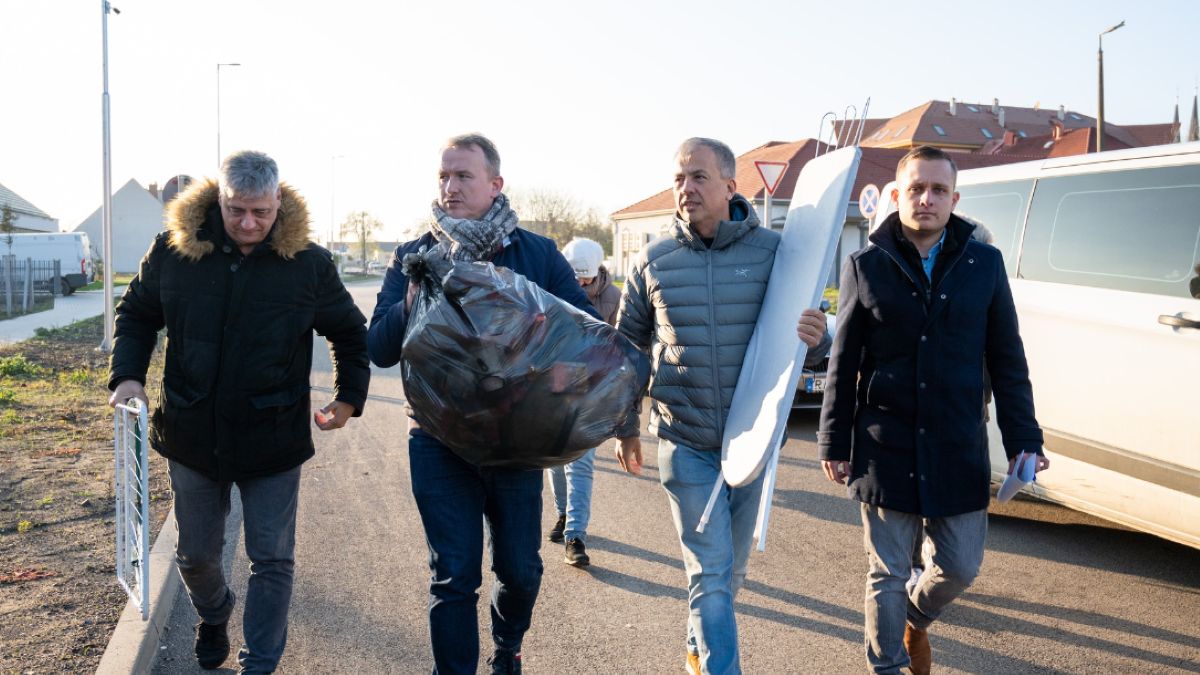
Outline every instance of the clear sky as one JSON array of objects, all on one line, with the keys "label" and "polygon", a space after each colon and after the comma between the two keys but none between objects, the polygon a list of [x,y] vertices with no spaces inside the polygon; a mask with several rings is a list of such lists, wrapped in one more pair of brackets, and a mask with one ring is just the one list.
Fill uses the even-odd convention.
[{"label": "clear sky", "polygon": [[[497,141],[508,187],[562,190],[607,214],[669,186],[672,150],[687,136],[702,135],[723,139],[739,154],[768,141],[815,137],[822,113],[871,100],[870,117],[892,116],[932,99],[1055,107],[1096,114],[1096,36],[1122,19],[1127,26],[1105,37],[1106,117],[1116,124],[1168,122],[1178,97],[1186,121],[1200,71],[1200,4],[1193,0],[1121,2],[892,2],[710,1],[490,2],[247,0],[113,0],[122,13],[108,17],[114,191],[130,178],[162,184],[174,174],[213,175],[217,162],[217,62],[239,62],[220,71],[221,150],[254,148],[275,156],[283,174],[309,201],[315,229],[323,240],[333,209],[339,221],[351,210],[368,210],[383,220],[391,237],[427,214],[435,192],[440,142],[457,132],[480,131]],[[0,181],[72,229],[98,207],[102,198],[100,0],[0,0]]]}]

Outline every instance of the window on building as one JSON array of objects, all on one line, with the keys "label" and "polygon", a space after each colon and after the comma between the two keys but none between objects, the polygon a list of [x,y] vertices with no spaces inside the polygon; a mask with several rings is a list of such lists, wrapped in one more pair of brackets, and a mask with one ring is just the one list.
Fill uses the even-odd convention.
[{"label": "window on building", "polygon": [[932,125],[933,130],[940,136],[945,136],[947,135],[943,127],[936,125]]},{"label": "window on building", "polygon": [[1043,146],[1044,149],[1048,149],[1054,144],[1054,140],[1051,140],[1046,142]]},{"label": "window on building", "polygon": [[972,112],[977,113],[979,113],[979,108],[973,105],[966,105],[966,108]]},{"label": "window on building", "polygon": [[1027,134],[1026,132],[1022,130],[1017,130],[1017,135],[1021,138],[1027,138]]},{"label": "window on building", "polygon": [[1069,115],[1072,119],[1077,120],[1082,120],[1082,117],[1075,113],[1070,113]]},{"label": "window on building", "polygon": [[993,138],[993,134],[986,128],[982,128],[980,129],[984,137],[988,139],[992,139]]},{"label": "window on building", "polygon": [[873,135],[874,140],[879,140],[883,138],[886,134],[888,130],[886,128],[882,128]]},{"label": "window on building", "polygon": [[903,125],[905,126],[901,126],[893,135],[892,138],[897,138],[907,129],[907,125]]}]

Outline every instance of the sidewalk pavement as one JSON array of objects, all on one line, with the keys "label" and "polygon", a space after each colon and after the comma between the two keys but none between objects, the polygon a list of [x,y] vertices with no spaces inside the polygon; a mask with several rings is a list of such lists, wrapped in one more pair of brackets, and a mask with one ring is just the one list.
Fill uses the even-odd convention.
[{"label": "sidewalk pavement", "polygon": [[[78,321],[103,314],[104,310],[102,299],[103,291],[77,291],[71,295],[56,297],[54,309],[8,319],[0,318],[0,344],[16,343],[33,337],[37,328],[53,328],[62,327]],[[114,296],[120,296],[126,287],[122,285],[114,288]]]}]

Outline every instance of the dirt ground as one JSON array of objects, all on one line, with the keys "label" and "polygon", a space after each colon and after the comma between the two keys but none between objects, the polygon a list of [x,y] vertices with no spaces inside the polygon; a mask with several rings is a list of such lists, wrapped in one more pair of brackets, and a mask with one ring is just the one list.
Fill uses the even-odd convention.
[{"label": "dirt ground", "polygon": [[[126,601],[114,572],[113,432],[112,411],[107,405],[107,355],[95,351],[103,336],[100,318],[44,333],[18,345],[0,346],[0,637],[0,673],[94,673]],[[164,460],[151,451],[150,485],[152,526],[156,535],[169,510],[171,499]],[[161,363],[161,353],[152,364],[148,393],[153,401]]]}]

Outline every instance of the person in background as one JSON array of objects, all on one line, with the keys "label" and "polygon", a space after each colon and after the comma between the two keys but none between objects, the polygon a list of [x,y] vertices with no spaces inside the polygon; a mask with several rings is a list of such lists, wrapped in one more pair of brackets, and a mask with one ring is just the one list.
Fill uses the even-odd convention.
[{"label": "person in background", "polygon": [[[590,558],[586,551],[587,528],[590,518],[595,452],[594,447],[572,463],[546,470],[557,512],[557,519],[547,537],[551,542],[565,544],[564,563],[581,568],[590,564]],[[604,253],[600,243],[584,238],[574,238],[563,250],[563,255],[574,270],[577,280],[586,293],[590,302],[605,322],[615,325],[621,292],[612,284],[609,272],[602,262]]]}]

